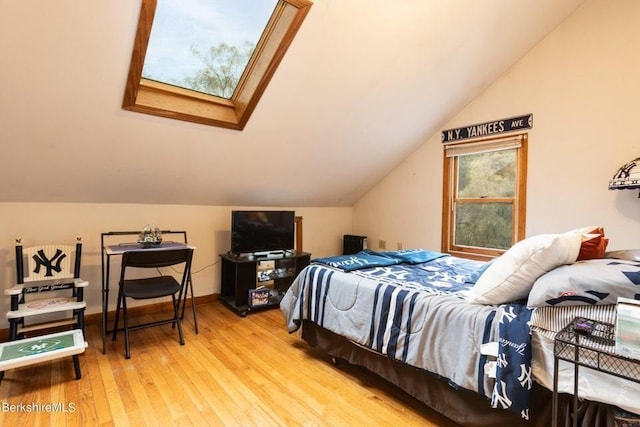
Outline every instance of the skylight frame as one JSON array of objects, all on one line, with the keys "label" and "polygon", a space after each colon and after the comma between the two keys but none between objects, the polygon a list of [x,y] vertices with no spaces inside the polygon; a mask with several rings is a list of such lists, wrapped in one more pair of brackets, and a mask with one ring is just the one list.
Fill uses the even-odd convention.
[{"label": "skylight frame", "polygon": [[208,125],[239,130],[244,128],[257,104],[305,18],[312,4],[310,0],[279,0],[231,99],[227,99],[143,78],[142,71],[157,5],[157,0],[142,0],[141,9],[122,108],[126,110]]}]

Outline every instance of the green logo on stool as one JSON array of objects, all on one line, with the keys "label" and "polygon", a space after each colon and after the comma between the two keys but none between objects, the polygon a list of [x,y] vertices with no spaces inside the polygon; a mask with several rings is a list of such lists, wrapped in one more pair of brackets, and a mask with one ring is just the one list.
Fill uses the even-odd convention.
[{"label": "green logo on stool", "polygon": [[23,353],[25,356],[37,354],[53,350],[59,347],[62,342],[60,339],[54,338],[50,338],[46,339],[42,339],[35,342],[27,343],[17,348],[17,352]]}]

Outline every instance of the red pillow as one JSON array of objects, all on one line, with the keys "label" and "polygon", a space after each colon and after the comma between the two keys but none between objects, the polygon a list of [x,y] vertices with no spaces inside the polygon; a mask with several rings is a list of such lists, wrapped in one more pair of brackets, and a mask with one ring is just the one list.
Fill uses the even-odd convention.
[{"label": "red pillow", "polygon": [[577,261],[583,260],[603,258],[608,244],[609,239],[605,237],[604,229],[602,227],[598,227],[593,230],[583,235],[582,243],[580,249]]}]

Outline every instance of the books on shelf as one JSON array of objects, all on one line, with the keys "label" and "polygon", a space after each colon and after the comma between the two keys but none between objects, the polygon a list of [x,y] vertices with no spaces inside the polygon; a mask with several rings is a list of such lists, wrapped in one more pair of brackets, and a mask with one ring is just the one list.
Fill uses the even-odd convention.
[{"label": "books on shelf", "polygon": [[615,332],[616,352],[623,356],[635,359],[640,359],[640,300],[618,297],[617,312]]}]

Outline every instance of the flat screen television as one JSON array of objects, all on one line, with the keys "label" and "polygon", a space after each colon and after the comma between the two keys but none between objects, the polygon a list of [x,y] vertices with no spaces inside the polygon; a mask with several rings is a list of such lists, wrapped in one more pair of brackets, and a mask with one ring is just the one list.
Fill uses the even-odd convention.
[{"label": "flat screen television", "polygon": [[295,211],[238,211],[232,211],[231,238],[231,253],[237,254],[242,253],[253,253],[291,250],[294,248],[295,234]]}]

